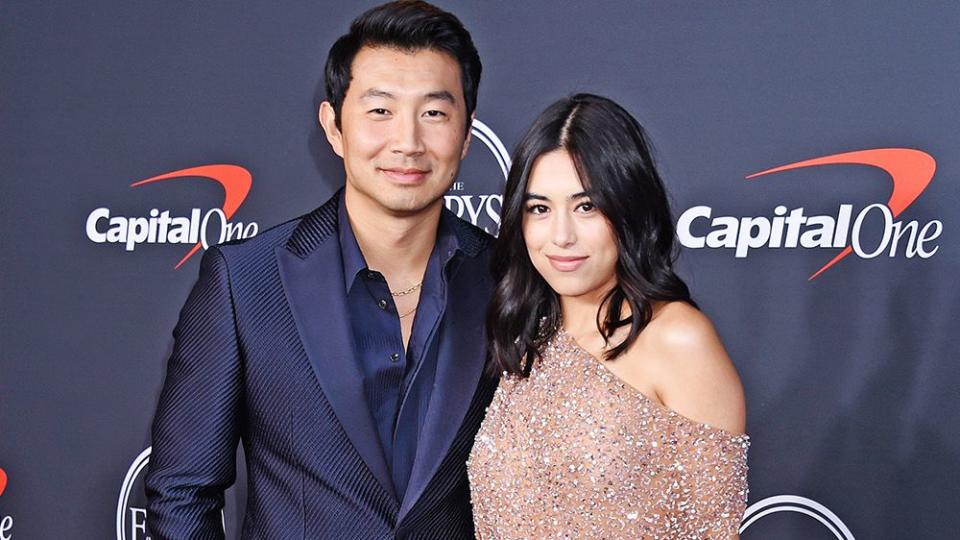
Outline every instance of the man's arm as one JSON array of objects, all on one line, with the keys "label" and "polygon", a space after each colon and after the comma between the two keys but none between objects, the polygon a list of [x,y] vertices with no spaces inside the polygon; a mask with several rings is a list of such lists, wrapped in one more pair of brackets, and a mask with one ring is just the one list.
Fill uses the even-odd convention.
[{"label": "man's arm", "polygon": [[198,280],[181,312],[179,321],[174,331],[175,345],[167,366],[167,371],[152,428],[152,451],[145,483],[148,500],[148,523],[155,539],[223,538],[221,511],[224,500],[224,491],[235,480],[235,454],[240,432],[240,406],[242,398],[242,373],[229,276],[225,260],[217,248],[211,248],[204,254]]}]

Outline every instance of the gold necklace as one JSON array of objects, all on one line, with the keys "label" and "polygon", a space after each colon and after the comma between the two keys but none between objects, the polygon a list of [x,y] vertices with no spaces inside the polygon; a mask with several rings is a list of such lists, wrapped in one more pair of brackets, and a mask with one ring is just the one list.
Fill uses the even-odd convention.
[{"label": "gold necklace", "polygon": [[404,318],[410,315],[416,311],[418,307],[419,306],[414,306],[414,308],[406,313],[398,316],[400,319]]},{"label": "gold necklace", "polygon": [[422,281],[415,285],[403,291],[397,292],[390,291],[391,296],[396,297],[404,296],[413,292],[420,288],[422,284]]}]

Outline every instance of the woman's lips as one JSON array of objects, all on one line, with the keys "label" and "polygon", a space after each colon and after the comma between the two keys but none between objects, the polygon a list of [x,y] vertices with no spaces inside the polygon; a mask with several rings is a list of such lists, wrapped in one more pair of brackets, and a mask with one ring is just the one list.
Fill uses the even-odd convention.
[{"label": "woman's lips", "polygon": [[392,181],[399,184],[412,185],[419,184],[426,178],[430,171],[412,168],[381,168],[380,170]]},{"label": "woman's lips", "polygon": [[552,266],[557,270],[563,272],[571,272],[578,269],[588,257],[584,256],[575,257],[571,256],[546,256]]}]

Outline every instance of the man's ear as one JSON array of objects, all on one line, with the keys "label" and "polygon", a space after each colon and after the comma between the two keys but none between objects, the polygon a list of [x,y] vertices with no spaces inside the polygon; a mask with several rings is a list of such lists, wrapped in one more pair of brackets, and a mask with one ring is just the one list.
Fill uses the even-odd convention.
[{"label": "man's ear", "polygon": [[335,153],[342,158],[343,156],[343,149],[342,134],[336,123],[336,114],[330,101],[323,101],[320,106],[318,114],[319,122],[325,133],[327,139]]},{"label": "man's ear", "polygon": [[467,128],[466,132],[466,136],[463,147],[461,155],[461,160],[465,159],[467,155],[469,146],[472,139],[472,126],[474,119],[475,121],[476,114],[475,110],[471,115],[470,120],[470,124]]}]

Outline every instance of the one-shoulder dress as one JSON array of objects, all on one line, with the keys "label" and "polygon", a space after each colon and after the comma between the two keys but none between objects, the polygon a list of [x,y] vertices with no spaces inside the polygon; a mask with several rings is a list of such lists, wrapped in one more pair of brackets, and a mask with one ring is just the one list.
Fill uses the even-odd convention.
[{"label": "one-shoulder dress", "polygon": [[477,538],[503,540],[561,538],[590,539],[727,539],[736,533],[747,502],[747,451],[750,439],[690,419],[654,401],[622,381],[561,328],[545,346],[526,379],[504,375],[479,431],[467,465]]}]

